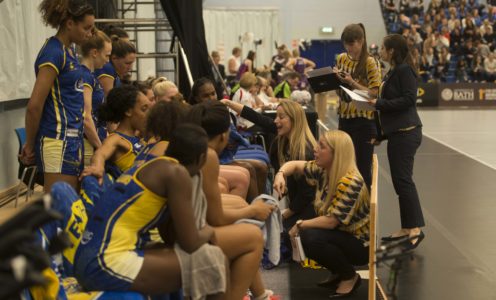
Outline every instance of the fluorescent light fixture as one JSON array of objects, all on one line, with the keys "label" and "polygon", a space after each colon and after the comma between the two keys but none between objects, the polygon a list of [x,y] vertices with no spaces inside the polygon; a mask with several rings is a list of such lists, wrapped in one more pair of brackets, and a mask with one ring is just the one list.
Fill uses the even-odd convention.
[{"label": "fluorescent light fixture", "polygon": [[328,34],[333,33],[333,27],[329,26],[323,26],[320,31],[322,32],[320,33]]}]

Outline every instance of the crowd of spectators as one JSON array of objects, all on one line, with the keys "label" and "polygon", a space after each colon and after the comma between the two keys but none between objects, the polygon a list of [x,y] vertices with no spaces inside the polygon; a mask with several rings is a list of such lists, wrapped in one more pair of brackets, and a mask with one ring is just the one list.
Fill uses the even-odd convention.
[{"label": "crowd of spectators", "polygon": [[478,0],[432,0],[426,8],[422,0],[385,0],[382,4],[384,17],[388,33],[398,33],[404,35],[412,47],[416,62],[423,82],[494,82],[496,78],[496,41],[495,37],[496,1],[492,0],[482,3]]}]

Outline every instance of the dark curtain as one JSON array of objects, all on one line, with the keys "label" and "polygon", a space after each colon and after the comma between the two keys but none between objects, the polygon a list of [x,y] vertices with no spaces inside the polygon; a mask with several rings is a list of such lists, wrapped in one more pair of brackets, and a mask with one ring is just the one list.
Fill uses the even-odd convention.
[{"label": "dark curtain", "polygon": [[[170,23],[183,48],[188,60],[193,80],[203,77],[213,78],[213,74],[209,63],[207,46],[205,38],[205,34],[202,11],[203,7],[201,0],[160,0],[161,4]],[[179,70],[179,90],[188,98],[191,90],[185,69],[183,60],[179,52],[180,63]]]}]

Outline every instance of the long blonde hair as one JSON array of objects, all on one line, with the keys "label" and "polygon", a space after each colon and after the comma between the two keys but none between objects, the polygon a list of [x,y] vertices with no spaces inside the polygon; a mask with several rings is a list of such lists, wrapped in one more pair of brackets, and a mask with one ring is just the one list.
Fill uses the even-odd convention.
[{"label": "long blonde hair", "polygon": [[[356,163],[354,147],[351,137],[343,131],[339,130],[330,130],[322,135],[325,141],[331,149],[333,153],[332,165],[331,166],[328,173],[326,174],[328,182],[328,188],[327,195],[324,201],[322,199],[316,198],[314,204],[315,210],[318,212],[326,211],[330,205],[337,192],[337,185],[340,179],[350,172],[354,173],[357,176],[363,181],[363,178],[359,172]],[[359,196],[359,201],[369,201],[369,194],[368,189],[364,183]]]},{"label": "long blonde hair", "polygon": [[279,136],[276,138],[278,147],[278,160],[281,167],[286,162],[285,155],[285,150],[289,143],[289,160],[306,160],[306,150],[307,146],[315,147],[316,141],[312,133],[309,128],[304,110],[299,103],[286,100],[281,100],[279,107],[281,107],[290,119],[291,123],[291,130],[288,137]]}]

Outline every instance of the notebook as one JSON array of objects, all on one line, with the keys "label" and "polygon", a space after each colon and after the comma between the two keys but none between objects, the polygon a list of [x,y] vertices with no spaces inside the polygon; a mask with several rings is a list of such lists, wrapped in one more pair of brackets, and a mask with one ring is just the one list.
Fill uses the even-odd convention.
[{"label": "notebook", "polygon": [[334,72],[332,67],[325,67],[323,68],[316,69],[308,72],[308,80],[310,85],[315,93],[319,93],[339,89],[340,85],[344,85],[339,79],[336,73]]}]

